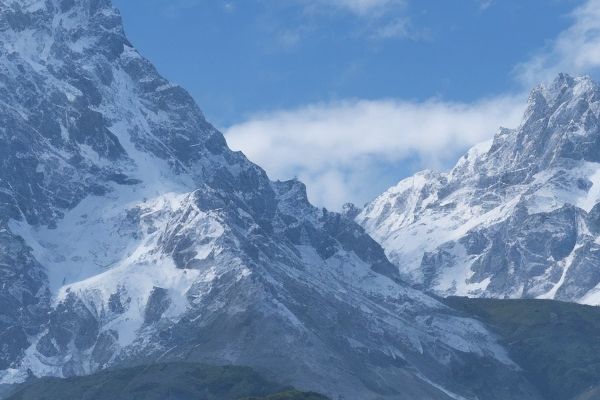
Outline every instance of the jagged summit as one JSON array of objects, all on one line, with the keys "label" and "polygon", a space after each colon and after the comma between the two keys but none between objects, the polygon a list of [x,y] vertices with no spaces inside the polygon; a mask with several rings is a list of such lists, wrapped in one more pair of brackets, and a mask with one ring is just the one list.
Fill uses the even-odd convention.
[{"label": "jagged summit", "polygon": [[562,159],[583,160],[597,162],[600,158],[600,138],[598,118],[600,107],[600,87],[588,77],[580,77],[574,78],[561,73],[548,87],[540,86],[532,91],[521,125],[512,135],[503,134],[496,136],[490,151],[496,155],[490,158],[490,163],[503,164],[512,164],[514,168],[528,168],[533,164],[541,170]]},{"label": "jagged summit", "polygon": [[[53,56],[57,56],[63,61],[67,61],[66,55],[93,50],[115,57],[123,48],[128,43],[125,36],[120,15],[117,10],[112,7],[109,0],[41,0],[17,1],[5,0],[0,2],[0,9],[2,13],[0,31],[4,39],[4,46],[10,51],[31,57],[31,60],[41,63],[52,60]],[[12,36],[18,32],[22,40],[15,40]],[[93,40],[89,39],[90,33],[94,34]],[[67,49],[72,51],[64,53]]]},{"label": "jagged summit", "polygon": [[505,175],[510,172],[525,169],[531,172],[547,168],[552,164],[563,162],[567,159],[597,162],[599,160],[600,138],[598,114],[600,116],[600,86],[588,76],[574,77],[561,73],[548,85],[541,85],[532,90],[520,125],[515,129],[500,128],[491,140],[476,146],[460,160],[450,175],[462,180],[466,177],[460,172],[467,160],[471,170],[467,175],[471,176],[474,168],[487,176]]},{"label": "jagged summit", "polygon": [[407,280],[442,295],[452,294],[489,297],[534,297],[553,298],[596,304],[600,302],[597,286],[600,282],[600,269],[596,268],[597,234],[596,205],[600,200],[600,86],[588,77],[575,77],[561,73],[550,85],[538,87],[532,91],[522,122],[517,129],[500,129],[493,139],[470,150],[448,174],[425,172],[404,180],[368,205],[356,220],[385,247],[386,252]]},{"label": "jagged summit", "polygon": [[[32,16],[46,16],[45,20],[49,20],[66,15],[73,15],[77,14],[83,19],[80,21],[87,21],[98,14],[104,14],[119,15],[118,10],[113,7],[110,0],[0,0],[0,6],[3,11],[9,11],[2,16],[10,20],[14,18],[15,13]],[[60,25],[60,20],[54,21],[56,26]],[[30,19],[29,22],[34,22]]]},{"label": "jagged summit", "polygon": [[565,73],[559,73],[555,79],[548,85],[543,84],[533,90],[531,97],[533,97],[533,93],[540,92],[544,97],[548,105],[556,109],[561,104],[578,97],[586,97],[598,91],[598,84],[588,75],[575,76],[575,77]]}]

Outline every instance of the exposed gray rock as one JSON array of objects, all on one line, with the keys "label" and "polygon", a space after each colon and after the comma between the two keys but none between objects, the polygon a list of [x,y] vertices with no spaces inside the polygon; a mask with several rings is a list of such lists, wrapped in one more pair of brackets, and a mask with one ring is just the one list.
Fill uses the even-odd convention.
[{"label": "exposed gray rock", "polygon": [[237,152],[229,150],[222,135],[207,122],[187,92],[163,79],[124,37],[119,15],[106,0],[0,0],[0,204],[1,240],[0,335],[2,342],[0,384],[23,380],[30,374],[62,377],[92,373],[98,369],[159,360],[184,360],[253,366],[280,382],[346,399],[428,399],[485,398],[490,400],[539,399],[494,337],[478,322],[465,317],[401,282],[397,269],[387,259],[382,248],[350,219],[312,206],[300,181],[271,182],[264,171]]},{"label": "exposed gray rock", "polygon": [[597,257],[599,239],[598,216],[600,193],[600,87],[588,77],[573,78],[562,73],[551,85],[538,87],[532,93],[521,125],[516,130],[500,129],[492,141],[473,147],[448,174],[424,172],[403,181],[375,200],[356,218],[384,247],[404,278],[415,285],[442,295],[459,295],[502,298],[506,297],[549,298],[600,305],[600,270]]}]

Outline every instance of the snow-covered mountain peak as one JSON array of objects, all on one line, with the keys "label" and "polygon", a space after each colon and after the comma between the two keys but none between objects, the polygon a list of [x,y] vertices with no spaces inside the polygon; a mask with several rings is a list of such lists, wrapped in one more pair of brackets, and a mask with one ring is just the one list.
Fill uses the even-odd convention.
[{"label": "snow-covered mountain peak", "polygon": [[517,175],[523,180],[531,180],[537,171],[572,160],[600,161],[600,123],[600,87],[588,77],[573,77],[561,73],[551,84],[539,86],[532,91],[521,123],[516,130],[502,129],[495,136],[487,154],[477,168],[480,172],[489,176],[497,176],[510,174]]},{"label": "snow-covered mountain peak", "polygon": [[[481,395],[482,386],[498,387],[501,400],[506,380],[514,383],[521,398],[535,399],[503,349],[478,321],[470,320],[404,284],[379,245],[352,220],[310,205],[302,182],[271,182],[262,169],[228,148],[222,134],[207,122],[188,92],[164,79],[125,39],[119,14],[104,0],[1,1],[0,6],[0,222],[0,330],[9,336],[0,348],[0,384],[23,380],[28,374],[66,376],[89,373],[107,367],[146,361],[192,360],[215,364],[250,365],[295,386],[353,399],[473,398]],[[456,378],[456,368],[467,363],[491,369],[476,380]],[[501,371],[501,384],[492,371]]]},{"label": "snow-covered mountain peak", "polygon": [[555,106],[573,99],[578,98],[585,97],[598,91],[598,84],[592,80],[591,76],[572,76],[561,72],[549,85],[541,85],[541,91],[546,99],[547,103],[551,106]]},{"label": "snow-covered mountain peak", "polygon": [[598,102],[600,98],[600,88],[597,83],[587,76],[572,77],[566,74],[560,74],[550,85],[541,85],[531,92],[521,128],[531,127],[540,120],[548,119],[549,125],[556,127],[571,123],[581,123],[587,112],[591,112],[597,116],[599,109]]},{"label": "snow-covered mountain peak", "polygon": [[62,15],[71,15],[78,14],[83,24],[96,14],[118,14],[118,12],[112,5],[111,0],[0,0],[0,6],[6,13],[2,16],[11,19],[16,15],[9,12],[12,10],[15,13],[20,13],[23,15],[45,15],[51,20]]},{"label": "snow-covered mountain peak", "polygon": [[406,279],[440,294],[509,297],[548,297],[598,304],[600,300],[596,286],[600,284],[600,271],[594,266],[598,242],[594,209],[600,199],[600,86],[588,77],[574,77],[561,73],[551,84],[539,86],[532,91],[522,122],[516,129],[500,129],[492,140],[473,147],[448,174],[432,175],[427,171],[406,179],[377,198],[358,215],[357,221],[384,246],[386,252]]},{"label": "snow-covered mountain peak", "polygon": [[49,36],[60,34],[64,40],[75,39],[91,32],[99,34],[103,31],[107,34],[116,34],[124,38],[123,27],[119,12],[112,6],[110,0],[1,0],[0,5],[0,32],[5,34],[10,31],[24,33],[36,31],[39,37],[43,34]]}]

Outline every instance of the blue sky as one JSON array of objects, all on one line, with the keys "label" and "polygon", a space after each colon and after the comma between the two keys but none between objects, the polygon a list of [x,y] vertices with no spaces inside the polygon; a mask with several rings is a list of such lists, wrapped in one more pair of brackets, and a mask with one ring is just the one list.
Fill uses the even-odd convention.
[{"label": "blue sky", "polygon": [[598,39],[600,4],[598,0],[179,0],[113,0],[122,13],[130,41],[168,78],[190,90],[209,120],[224,131],[232,147],[244,151],[275,179],[298,177],[307,183],[312,201],[336,209],[346,200],[362,204],[398,180],[422,168],[447,169],[466,148],[493,135],[499,125],[516,126],[530,86],[550,78],[558,71],[595,74],[600,61]]}]

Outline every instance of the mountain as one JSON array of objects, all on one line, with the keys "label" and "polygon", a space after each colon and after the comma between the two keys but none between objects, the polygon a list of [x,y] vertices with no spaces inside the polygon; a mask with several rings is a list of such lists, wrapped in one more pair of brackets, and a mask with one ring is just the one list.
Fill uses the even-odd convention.
[{"label": "mountain", "polygon": [[451,307],[464,311],[469,317],[476,316],[498,335],[501,341],[508,349],[510,354],[524,370],[528,380],[536,386],[546,400],[572,400],[597,399],[600,392],[600,308],[572,303],[548,300],[523,299],[509,300],[450,297],[444,300]]},{"label": "mountain", "polygon": [[[469,318],[475,317],[486,324],[499,338],[500,342],[507,348],[511,357],[518,362],[528,380],[534,384],[546,400],[591,400],[597,398],[600,388],[600,308],[550,300],[507,300],[449,297],[443,301],[453,308],[462,312]],[[318,394],[298,392],[267,381],[249,368],[231,367],[214,367],[190,363],[158,363],[130,368],[101,371],[89,376],[62,379],[54,378],[35,379],[14,389],[8,400],[80,399],[97,400],[109,399],[114,400],[134,398],[138,400],[164,399],[193,400],[243,400],[254,400],[327,400]]]},{"label": "mountain", "polygon": [[160,76],[153,66],[135,50],[124,34],[120,16],[107,0],[0,0],[0,353],[0,384],[10,385],[38,377],[67,378],[92,374],[110,368],[123,368],[162,362],[184,362],[252,367],[268,380],[341,399],[540,399],[538,393],[483,324],[404,284],[382,249],[358,224],[336,213],[313,207],[307,200],[305,186],[297,181],[273,182],[241,153],[230,151],[221,133],[208,123],[188,93]]},{"label": "mountain", "polygon": [[600,123],[600,87],[588,77],[572,77],[561,73],[551,84],[532,90],[522,122],[517,129],[500,129],[492,140],[474,147],[447,173],[424,171],[402,181],[366,206],[356,219],[384,248],[404,279],[414,285],[443,296],[454,295],[475,297],[556,299],[595,305],[600,304]]}]

